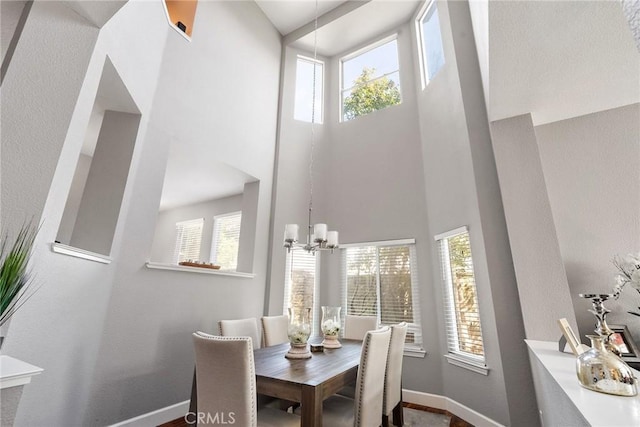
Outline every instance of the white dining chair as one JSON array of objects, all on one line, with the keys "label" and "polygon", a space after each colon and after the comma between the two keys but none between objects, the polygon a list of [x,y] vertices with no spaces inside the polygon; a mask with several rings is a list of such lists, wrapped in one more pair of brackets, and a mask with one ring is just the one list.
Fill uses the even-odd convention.
[{"label": "white dining chair", "polygon": [[224,424],[252,427],[291,427],[300,425],[300,417],[280,410],[268,407],[257,408],[255,365],[253,355],[252,339],[248,337],[227,337],[215,336],[200,332],[193,333],[195,350],[196,366],[197,412],[199,425]]},{"label": "white dining chair", "polygon": [[388,427],[389,423],[389,418],[393,412],[393,424],[396,426],[403,426],[402,389],[401,383],[404,347],[408,326],[406,322],[402,322],[391,326],[391,336],[387,361],[384,385],[382,423],[382,427]]},{"label": "white dining chair", "polygon": [[344,334],[344,338],[347,339],[363,340],[366,333],[377,328],[377,316],[367,316],[345,315]]},{"label": "white dining chair", "polygon": [[337,395],[332,396],[325,400],[323,406],[323,425],[333,426],[378,427],[381,421],[380,417],[383,407],[383,400],[384,380],[391,333],[390,328],[386,326],[380,329],[367,332],[364,337],[357,377],[355,399]]},{"label": "white dining chair", "polygon": [[264,344],[266,347],[288,342],[288,329],[289,317],[285,314],[280,316],[265,316],[261,318],[264,338]]},{"label": "white dining chair", "polygon": [[225,320],[221,320],[218,322],[220,335],[230,337],[249,336],[253,341],[253,348],[261,348],[261,335],[258,328],[257,319],[255,318],[245,318],[247,319]]}]

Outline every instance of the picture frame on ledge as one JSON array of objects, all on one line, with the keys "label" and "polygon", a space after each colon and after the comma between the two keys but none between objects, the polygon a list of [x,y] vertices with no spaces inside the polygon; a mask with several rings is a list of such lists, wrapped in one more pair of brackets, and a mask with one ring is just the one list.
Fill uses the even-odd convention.
[{"label": "picture frame on ledge", "polygon": [[610,340],[613,340],[616,345],[622,350],[620,357],[630,366],[635,369],[640,369],[640,352],[629,331],[626,325],[609,325],[609,327],[614,333],[610,336]]}]

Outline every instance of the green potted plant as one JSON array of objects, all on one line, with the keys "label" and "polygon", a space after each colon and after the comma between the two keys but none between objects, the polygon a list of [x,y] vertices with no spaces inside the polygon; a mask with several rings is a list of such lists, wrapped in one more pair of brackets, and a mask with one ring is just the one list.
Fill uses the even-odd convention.
[{"label": "green potted plant", "polygon": [[11,317],[33,294],[37,289],[32,289],[33,283],[32,278],[27,267],[31,256],[34,242],[39,229],[30,222],[22,226],[15,238],[11,238],[6,231],[2,237],[0,245],[0,348],[4,339],[4,330]]}]

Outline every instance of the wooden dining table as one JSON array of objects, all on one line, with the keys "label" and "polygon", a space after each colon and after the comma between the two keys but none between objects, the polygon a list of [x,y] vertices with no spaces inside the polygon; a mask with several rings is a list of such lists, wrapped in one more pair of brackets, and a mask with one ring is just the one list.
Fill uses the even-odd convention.
[{"label": "wooden dining table", "polygon": [[289,348],[288,343],[258,349],[254,351],[257,393],[295,402],[300,402],[302,412],[301,427],[322,427],[322,403],[325,399],[356,380],[361,351],[362,342],[355,340],[341,340],[342,347],[337,349],[325,349],[321,352],[313,352],[310,359],[286,359],[285,355]]}]

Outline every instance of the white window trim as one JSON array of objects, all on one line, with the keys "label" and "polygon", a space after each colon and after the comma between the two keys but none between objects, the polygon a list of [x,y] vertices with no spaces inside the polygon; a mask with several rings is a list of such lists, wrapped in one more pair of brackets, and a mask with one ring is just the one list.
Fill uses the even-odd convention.
[{"label": "white window trim", "polygon": [[[486,353],[482,356],[478,356],[468,353],[457,351],[449,347],[449,333],[454,334],[457,342],[457,329],[450,330],[447,328],[445,332],[447,336],[447,343],[448,353],[444,355],[445,359],[451,364],[478,373],[488,375],[489,369],[486,364]],[[434,240],[439,243],[440,241],[465,233],[469,233],[468,226],[463,226],[434,236]],[[443,292],[446,294],[445,299],[446,302],[453,298],[451,294],[453,290],[449,283],[450,279],[446,280],[442,277],[443,283]],[[448,277],[450,269],[445,268]],[[446,324],[450,319],[445,319]],[[476,297],[477,295],[477,286],[476,288]],[[480,310],[478,306],[478,315]],[[443,268],[442,264],[439,268]],[[446,306],[444,311],[447,311]],[[447,257],[447,263],[449,262]]]},{"label": "white window trim", "polygon": [[[349,53],[341,57],[339,61],[339,94],[338,98],[339,106],[339,122],[346,122],[343,112],[344,108],[343,103],[343,91],[353,89],[355,85],[347,89],[344,88],[344,79],[343,66],[344,62],[348,61],[394,40],[398,40],[398,33],[394,31],[394,33]],[[372,79],[369,82],[376,80],[383,77],[400,71],[399,47],[398,49],[398,68],[397,70]],[[403,103],[403,93],[400,88],[400,102]],[[402,88],[402,82],[398,85]]]},{"label": "white window trim", "polygon": [[[413,251],[415,251],[415,238],[409,238],[405,239],[400,239],[380,241],[340,244],[340,249],[345,249],[354,247],[373,246],[379,247],[400,246],[413,246]],[[403,355],[408,357],[423,358],[427,355],[424,345],[424,336],[421,343],[417,344],[405,343],[404,351]],[[342,308],[341,315],[341,321],[344,322],[344,317],[346,314],[346,293],[344,289],[341,289],[341,304]],[[417,301],[413,307],[418,308],[416,316],[419,323],[411,323],[418,326],[422,333],[421,314],[421,306],[419,300],[419,291]],[[413,271],[415,268],[416,280],[419,280],[417,276],[417,265],[412,264],[412,292],[413,290]],[[346,258],[341,255],[342,272],[346,270]],[[380,303],[379,299],[380,295],[379,292],[377,296],[378,300],[377,304],[378,306],[377,315],[380,319]],[[412,262],[417,257],[416,253],[412,258]],[[419,281],[416,288],[420,287]],[[376,251],[376,257],[378,257],[378,251]]]},{"label": "white window trim", "polygon": [[[297,79],[297,70],[298,60],[306,61],[317,65],[321,65],[322,71],[322,75],[320,80],[322,83],[322,91],[318,92],[317,90],[315,96],[318,97],[318,93],[320,96],[320,104],[318,109],[320,114],[320,121],[317,117],[317,113],[314,117],[313,124],[323,124],[324,120],[324,103],[325,99],[324,95],[325,83],[325,62],[321,60],[312,58],[307,56],[298,54],[296,58],[296,81]],[[301,120],[295,118],[295,105],[294,106],[294,120],[306,123],[311,123],[311,121]],[[314,112],[315,106],[316,105],[312,105],[312,116]],[[297,88],[297,80],[296,82],[296,90]],[[295,104],[295,98],[293,103]]]},{"label": "white window trim", "polygon": [[[216,221],[222,218],[242,214],[242,210],[223,214],[215,215],[213,218],[213,226],[211,246],[209,261],[210,262],[215,264],[217,259],[217,241],[218,237],[217,232]],[[227,271],[234,271],[232,270],[224,270]]]}]

